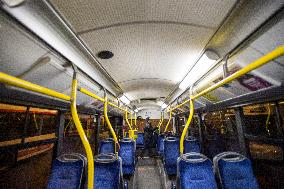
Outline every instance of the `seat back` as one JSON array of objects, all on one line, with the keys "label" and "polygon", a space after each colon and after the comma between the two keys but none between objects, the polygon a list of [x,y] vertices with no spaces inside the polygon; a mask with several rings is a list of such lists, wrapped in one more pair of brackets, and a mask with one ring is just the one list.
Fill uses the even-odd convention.
[{"label": "seat back", "polygon": [[77,154],[64,154],[53,161],[51,172],[47,184],[47,189],[59,189],[64,188],[77,189],[81,188],[82,184],[82,180],[84,171],[85,161],[86,158],[84,156]]},{"label": "seat back", "polygon": [[190,138],[186,138],[184,142],[184,153],[188,153],[193,152],[200,153],[200,147],[199,142],[196,138],[188,137]]},{"label": "seat back", "polygon": [[119,141],[120,145],[119,156],[121,157],[122,161],[122,170],[123,174],[133,174],[135,170],[135,144],[134,140],[133,140],[129,138],[125,138]]},{"label": "seat back", "polygon": [[144,133],[139,132],[137,135],[138,135],[136,141],[137,148],[138,147],[143,147],[144,145]]},{"label": "seat back", "polygon": [[95,169],[94,182],[94,188],[99,189],[116,189],[121,188],[122,170],[122,165],[121,158],[120,158],[113,154],[100,154],[95,157],[94,164]]},{"label": "seat back", "polygon": [[196,189],[194,188],[203,189],[217,189],[217,185],[215,179],[215,177],[213,171],[212,162],[205,156],[199,153],[191,152],[193,153],[188,153],[181,155],[178,159],[178,168],[177,175],[179,188],[184,189]]},{"label": "seat back", "polygon": [[214,158],[214,166],[216,174],[220,182],[221,187],[225,189],[232,189],[243,188],[258,189],[259,187],[256,179],[253,172],[252,165],[250,160],[244,156],[238,153],[234,152],[226,152],[219,154],[215,157]]},{"label": "seat back", "polygon": [[100,154],[114,154],[115,152],[114,144],[114,140],[111,138],[107,138],[107,139],[100,141],[99,155]]},{"label": "seat back", "polygon": [[160,134],[158,137],[157,146],[157,151],[159,156],[163,157],[164,147],[164,137],[165,139],[164,135]]},{"label": "seat back", "polygon": [[179,156],[179,139],[175,137],[166,137],[164,141],[164,162],[165,170],[167,174],[172,175],[176,174],[177,168],[177,160]]}]

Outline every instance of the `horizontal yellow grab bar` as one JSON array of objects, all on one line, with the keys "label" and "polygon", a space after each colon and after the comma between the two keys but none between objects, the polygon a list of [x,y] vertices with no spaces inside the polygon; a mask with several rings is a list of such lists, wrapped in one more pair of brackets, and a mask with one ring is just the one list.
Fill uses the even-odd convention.
[{"label": "horizontal yellow grab bar", "polygon": [[[196,99],[228,83],[244,75],[249,72],[258,68],[274,59],[275,59],[283,55],[284,55],[284,45],[282,45],[269,53],[263,56],[257,60],[251,63],[240,70],[227,77],[215,84],[208,88],[193,96],[192,99]],[[190,101],[190,99],[187,100],[167,111],[169,112],[174,110],[184,105]]]},{"label": "horizontal yellow grab bar", "polygon": [[70,96],[58,92],[41,86],[24,80],[18,78],[13,76],[11,76],[2,72],[0,72],[0,82],[3,83],[17,87],[25,89],[39,93],[49,96],[64,100],[69,101],[70,101]]},{"label": "horizontal yellow grab bar", "polygon": [[[82,87],[78,88],[79,91],[89,96],[102,102],[103,104],[105,101],[105,99],[101,97],[100,97],[97,95],[91,92],[84,88],[80,88]],[[107,103],[109,103],[107,104],[118,109],[122,111],[124,111],[126,110],[122,108],[115,104],[108,101]]]}]

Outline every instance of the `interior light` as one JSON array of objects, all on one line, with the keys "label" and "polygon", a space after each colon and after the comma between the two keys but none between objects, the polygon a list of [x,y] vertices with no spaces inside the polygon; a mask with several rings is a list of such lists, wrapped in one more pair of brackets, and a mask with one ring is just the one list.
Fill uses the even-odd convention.
[{"label": "interior light", "polygon": [[163,109],[165,109],[168,105],[164,103],[161,105],[162,110]]},{"label": "interior light", "polygon": [[191,86],[201,77],[210,69],[219,58],[219,57],[214,51],[208,50],[207,50],[198,61],[187,75],[180,84],[179,87],[180,89],[184,90]]},{"label": "interior light", "polygon": [[122,102],[126,104],[130,104],[130,101],[124,94],[120,97],[119,98]]},{"label": "interior light", "polygon": [[138,111],[138,109],[136,109],[133,111],[137,113]]}]

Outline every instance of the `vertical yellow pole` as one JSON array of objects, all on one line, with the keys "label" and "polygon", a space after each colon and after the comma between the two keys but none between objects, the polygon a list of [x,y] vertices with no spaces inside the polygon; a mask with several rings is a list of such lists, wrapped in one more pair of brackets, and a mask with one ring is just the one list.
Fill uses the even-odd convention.
[{"label": "vertical yellow pole", "polygon": [[193,117],[194,111],[194,106],[192,98],[192,96],[190,96],[190,113],[187,121],[182,133],[180,140],[180,154],[183,154],[184,148],[184,142],[186,134],[190,125],[191,121]]},{"label": "vertical yellow pole", "polygon": [[87,157],[88,163],[87,162],[88,168],[88,189],[93,189],[94,187],[94,162],[92,150],[84,131],[84,130],[79,119],[79,117],[77,113],[76,101],[77,91],[77,82],[75,74],[72,82],[71,101],[71,111],[72,117],[78,132],[81,140],[85,149]]},{"label": "vertical yellow pole", "polygon": [[126,122],[129,127],[130,130],[132,130],[132,128],[129,122],[128,117],[128,113],[126,108],[125,113],[125,118]]},{"label": "vertical yellow pole", "polygon": [[171,121],[172,117],[172,111],[170,111],[170,116],[165,129],[164,132],[166,132]]},{"label": "vertical yellow pole", "polygon": [[106,97],[105,95],[104,104],[104,114],[105,120],[109,129],[110,129],[112,135],[115,143],[115,153],[117,156],[117,146],[119,149],[119,143],[115,132],[109,120],[107,111],[108,105],[107,95]]},{"label": "vertical yellow pole", "polygon": [[130,111],[130,120],[131,128],[133,126],[132,113]]}]

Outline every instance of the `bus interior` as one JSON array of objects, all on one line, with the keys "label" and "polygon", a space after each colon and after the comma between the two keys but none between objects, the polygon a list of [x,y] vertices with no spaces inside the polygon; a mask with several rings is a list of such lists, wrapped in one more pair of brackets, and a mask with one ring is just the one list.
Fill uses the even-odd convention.
[{"label": "bus interior", "polygon": [[206,189],[284,189],[284,162],[283,158],[284,140],[284,0],[93,0],[0,0],[0,189],[62,189]]}]

